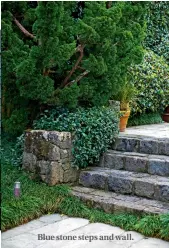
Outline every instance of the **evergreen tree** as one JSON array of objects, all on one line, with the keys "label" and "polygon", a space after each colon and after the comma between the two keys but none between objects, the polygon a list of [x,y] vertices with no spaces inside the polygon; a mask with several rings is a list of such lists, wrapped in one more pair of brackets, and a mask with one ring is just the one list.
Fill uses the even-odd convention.
[{"label": "evergreen tree", "polygon": [[128,66],[141,62],[143,54],[142,42],[145,36],[145,23],[144,18],[145,10],[144,3],[138,2],[61,2],[4,2],[2,5],[2,28],[3,86],[3,110],[4,128],[8,130],[17,125],[21,129],[28,125],[28,120],[35,118],[35,115],[39,112],[43,105],[62,105],[72,108],[83,105],[84,106],[105,105],[112,95],[117,93],[126,80],[126,75]]}]

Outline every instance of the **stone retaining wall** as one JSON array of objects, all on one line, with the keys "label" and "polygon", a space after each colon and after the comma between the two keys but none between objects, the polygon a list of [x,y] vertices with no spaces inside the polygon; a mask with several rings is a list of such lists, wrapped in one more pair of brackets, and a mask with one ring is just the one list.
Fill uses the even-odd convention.
[{"label": "stone retaining wall", "polygon": [[40,177],[42,181],[46,182],[49,185],[55,185],[61,183],[68,183],[77,181],[79,172],[75,167],[72,167],[72,154],[71,156],[72,140],[71,133],[67,132],[48,131],[40,130],[32,130],[26,132],[23,159],[23,168],[31,173],[33,177],[36,176]]}]

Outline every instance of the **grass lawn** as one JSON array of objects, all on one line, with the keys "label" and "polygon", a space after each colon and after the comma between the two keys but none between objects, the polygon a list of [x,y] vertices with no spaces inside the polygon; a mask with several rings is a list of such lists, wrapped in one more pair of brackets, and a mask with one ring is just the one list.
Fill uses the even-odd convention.
[{"label": "grass lawn", "polygon": [[[71,196],[69,187],[65,185],[61,185],[50,187],[39,181],[32,181],[27,174],[18,167],[13,165],[12,154],[9,141],[5,146],[2,151],[2,202],[1,227],[3,231],[27,222],[44,214],[48,214],[57,212],[63,214],[73,217],[80,217],[89,219],[92,222],[100,222],[121,227],[126,230],[130,230],[137,231],[145,235],[164,239],[169,241],[169,214],[158,216],[149,215],[145,216],[138,216],[130,214],[107,214],[99,210],[92,209],[88,207],[77,198],[73,196]],[[19,199],[15,199],[13,193],[14,181],[21,181],[21,196]]]}]

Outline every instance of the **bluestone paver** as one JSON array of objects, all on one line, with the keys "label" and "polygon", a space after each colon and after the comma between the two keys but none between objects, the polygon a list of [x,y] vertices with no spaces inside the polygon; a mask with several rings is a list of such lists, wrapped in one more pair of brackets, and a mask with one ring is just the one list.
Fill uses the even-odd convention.
[{"label": "bluestone paver", "polygon": [[130,135],[139,136],[144,136],[156,138],[168,138],[169,140],[169,123],[160,123],[162,124],[157,124],[147,125],[137,126],[129,127],[124,131],[126,132],[121,132],[120,135],[124,136],[132,136]]},{"label": "bluestone paver", "polygon": [[43,222],[47,224],[53,223],[59,221],[60,221],[64,219],[68,217],[63,215],[62,216],[59,214],[49,214],[51,215],[46,215],[39,218],[39,221]]},{"label": "bluestone paver", "polygon": [[33,220],[26,224],[16,227],[5,232],[3,232],[2,237],[2,239],[7,239],[12,238],[19,235],[26,233],[30,232],[28,231],[36,230],[36,229],[44,226],[48,224],[45,224],[47,223],[41,222],[38,220]]},{"label": "bluestone paver", "polygon": [[37,229],[30,232],[31,233],[35,235],[41,234],[52,235],[61,235],[69,232],[75,229],[77,229],[88,224],[89,222],[88,220],[80,218],[66,218],[68,219],[64,219],[61,221],[50,224],[47,224],[49,225]]},{"label": "bluestone paver", "polygon": [[[49,216],[51,215],[44,216],[37,220],[32,221],[26,224],[2,233],[2,248],[68,248],[113,248],[165,248],[169,248],[169,242],[154,238],[148,238],[136,232],[130,231],[126,231],[118,227],[113,226],[100,223],[89,223],[89,220],[80,218],[71,218],[63,216],[57,214]],[[54,235],[54,237],[62,235],[62,240],[38,240],[38,234],[43,234],[47,237]],[[116,240],[116,235],[121,235],[121,237],[128,237],[131,233],[131,240],[125,240],[124,238],[120,240]],[[72,237],[76,237],[76,240],[72,240]],[[106,237],[112,237],[110,240]],[[67,239],[68,240],[63,240],[63,237]],[[44,225],[40,227],[40,223]]]}]

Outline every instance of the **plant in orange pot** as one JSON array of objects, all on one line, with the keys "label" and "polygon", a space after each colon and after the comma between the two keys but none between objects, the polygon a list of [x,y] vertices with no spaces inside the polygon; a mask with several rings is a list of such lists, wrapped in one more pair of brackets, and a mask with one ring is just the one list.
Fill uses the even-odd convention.
[{"label": "plant in orange pot", "polygon": [[119,126],[120,132],[124,132],[126,128],[129,116],[130,116],[130,111],[131,113],[130,107],[129,105],[131,100],[135,97],[137,92],[136,89],[133,84],[129,83],[125,83],[124,85],[118,93],[119,94],[114,95],[113,98],[114,100],[119,101],[120,101],[120,121]]}]

